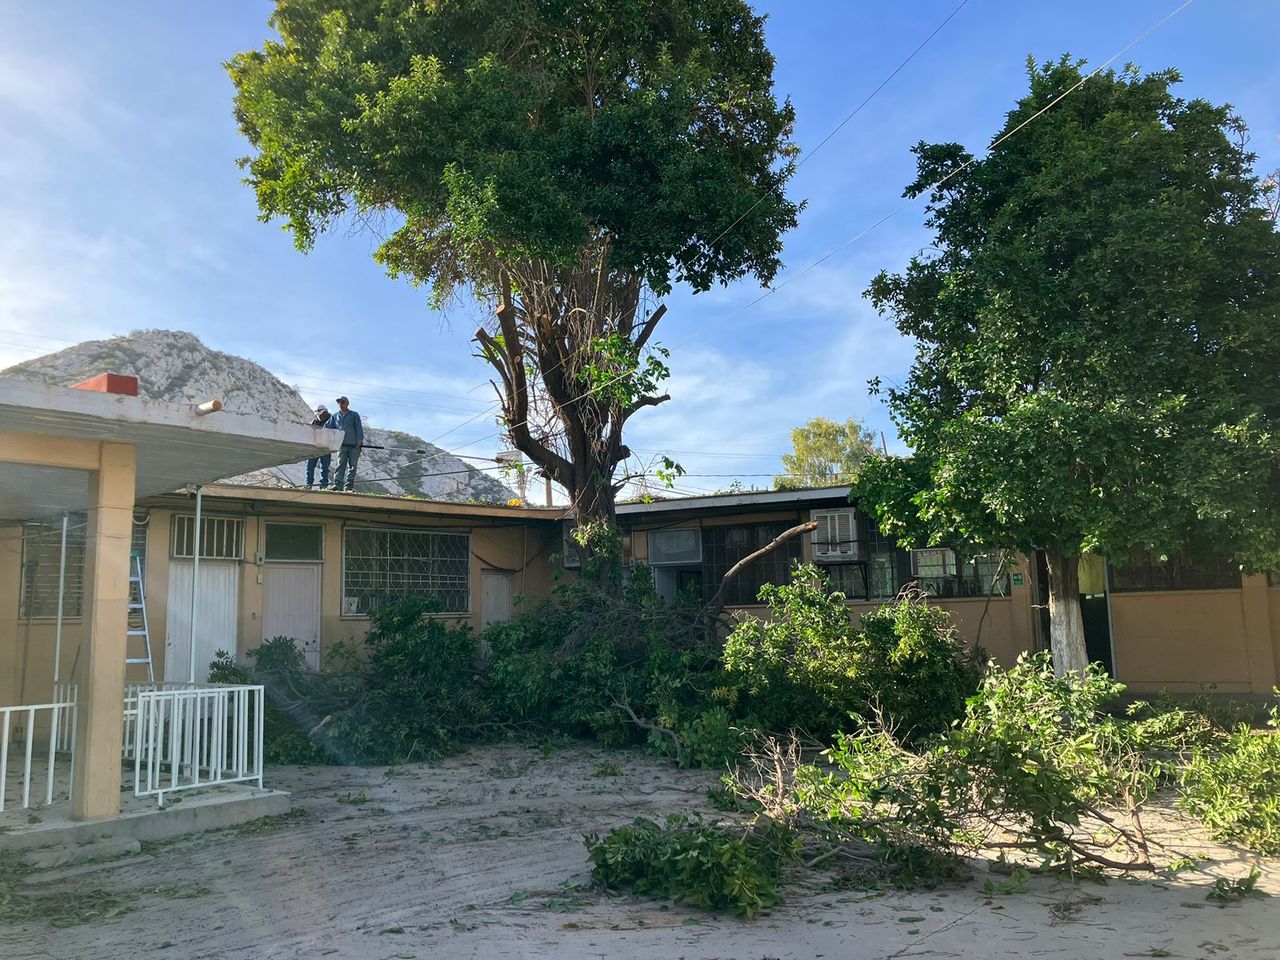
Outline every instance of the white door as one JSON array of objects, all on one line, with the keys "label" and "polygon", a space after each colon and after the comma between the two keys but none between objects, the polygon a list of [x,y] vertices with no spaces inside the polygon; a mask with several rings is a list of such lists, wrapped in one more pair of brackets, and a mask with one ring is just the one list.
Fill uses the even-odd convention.
[{"label": "white door", "polygon": [[482,598],[481,625],[482,629],[492,623],[510,620],[512,613],[512,573],[494,570],[482,570]]},{"label": "white door", "polygon": [[289,563],[267,562],[264,566],[264,604],[262,624],[262,639],[267,640],[280,636],[291,637],[303,654],[305,662],[310,669],[320,670],[321,565],[313,563]]},{"label": "white door", "polygon": [[[237,636],[239,566],[237,562],[202,560],[200,566],[200,588],[197,600],[195,642],[195,681],[207,682],[209,665],[218,651],[237,652]],[[188,681],[191,661],[191,634],[190,619],[193,563],[189,560],[171,560],[170,567],[166,622],[165,681]]]}]

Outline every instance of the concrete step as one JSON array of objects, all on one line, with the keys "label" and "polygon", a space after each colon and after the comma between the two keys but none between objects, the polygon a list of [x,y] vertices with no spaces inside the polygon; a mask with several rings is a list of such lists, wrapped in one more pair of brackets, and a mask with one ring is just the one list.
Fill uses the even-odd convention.
[{"label": "concrete step", "polygon": [[48,847],[29,851],[24,858],[29,865],[37,870],[49,870],[55,868],[123,857],[138,854],[141,848],[139,840],[131,837],[103,837],[92,842],[83,844]]}]

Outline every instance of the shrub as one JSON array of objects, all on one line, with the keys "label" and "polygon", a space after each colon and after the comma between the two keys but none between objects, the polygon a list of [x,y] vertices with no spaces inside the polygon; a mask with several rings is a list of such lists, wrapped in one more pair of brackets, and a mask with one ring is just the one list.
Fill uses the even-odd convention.
[{"label": "shrub", "polygon": [[840,736],[826,755],[830,766],[799,765],[787,791],[791,800],[821,830],[836,839],[856,839],[893,847],[918,847],[942,853],[992,844],[1002,852],[1037,856],[1044,865],[1152,870],[1138,816],[1139,806],[1157,784],[1159,767],[1139,756],[1119,722],[1100,711],[1123,688],[1094,666],[1082,675],[1055,676],[1048,655],[1025,656],[1009,671],[992,665],[959,724],[918,751],[907,750],[885,730],[866,730]]},{"label": "shrub", "polygon": [[346,709],[353,700],[353,691],[348,683],[347,697],[341,694],[344,678],[307,672],[301,652],[290,637],[274,637],[247,653],[252,669],[224,651],[219,651],[210,665],[209,682],[232,684],[263,684],[265,696],[264,727],[264,758],[269,764],[323,764],[335,762],[323,739],[312,735],[310,731],[335,709]]},{"label": "shrub", "polygon": [[475,671],[475,640],[468,627],[454,628],[431,615],[435,606],[425,599],[407,597],[383,604],[372,617],[363,662],[347,655],[347,664],[359,667],[359,673],[309,672],[293,639],[277,636],[247,654],[252,668],[221,652],[211,665],[210,679],[215,682],[263,684],[267,699],[264,728],[266,761],[273,763],[397,763],[443,755],[454,751],[463,740],[474,738],[488,715],[488,705]]},{"label": "shrub", "polygon": [[371,616],[371,627],[365,641],[367,656],[366,694],[357,707],[335,721],[330,735],[352,756],[366,763],[397,763],[444,755],[456,750],[461,740],[473,737],[490,712],[476,672],[476,642],[469,626],[454,627],[435,617],[436,604],[423,598],[407,597],[383,605]]},{"label": "shrub", "polygon": [[669,816],[664,826],[643,817],[627,826],[616,828],[603,838],[593,834],[584,838],[595,881],[606,888],[628,888],[637,893],[660,899],[686,900],[706,910],[731,909],[747,917],[781,901],[777,889],[783,865],[794,856],[795,844],[790,832],[775,824],[765,823],[762,827],[733,829],[695,817]]},{"label": "shrub", "polygon": [[593,736],[606,746],[643,741],[647,730],[658,725],[674,732],[697,719],[707,706],[708,691],[719,679],[718,654],[689,604],[666,607],[653,589],[647,568],[639,567],[621,595],[612,594],[587,579],[558,587],[550,599],[530,604],[515,618],[487,629],[481,639],[489,654],[487,674],[495,714],[515,724],[547,732]]},{"label": "shrub", "polygon": [[1280,854],[1280,728],[1280,709],[1272,709],[1270,722],[1271,730],[1257,732],[1243,723],[1233,732],[1219,750],[1197,748],[1183,773],[1180,806],[1205,824],[1216,839],[1241,845],[1268,855]]},{"label": "shrub", "polygon": [[967,654],[946,612],[927,604],[921,594],[911,592],[869,614],[855,627],[842,594],[833,592],[815,566],[798,567],[789,585],[766,585],[759,595],[770,607],[768,620],[747,616],[726,639],[723,663],[735,690],[738,713],[774,733],[796,728],[823,738],[850,727],[850,714],[869,716],[878,708],[907,740],[914,740],[946,729],[963,711],[965,699],[975,688],[979,672],[973,658]]}]

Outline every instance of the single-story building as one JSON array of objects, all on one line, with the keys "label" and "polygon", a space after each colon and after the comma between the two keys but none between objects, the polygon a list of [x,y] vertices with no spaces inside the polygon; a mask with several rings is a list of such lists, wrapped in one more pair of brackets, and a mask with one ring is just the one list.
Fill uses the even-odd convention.
[{"label": "single-story building", "polygon": [[[79,730],[101,756],[115,750],[115,770],[105,761],[91,774],[76,808],[85,816],[110,816],[119,783],[120,733],[98,728],[120,712],[118,689],[200,687],[217,650],[242,654],[274,636],[291,636],[310,665],[320,667],[335,644],[364,638],[371,613],[384,596],[408,593],[434,598],[443,617],[478,629],[511,616],[520,597],[543,598],[576,565],[570,522],[563,508],[434,502],[393,497],[218,484],[212,479],[309,455],[332,440],[306,428],[201,417],[189,409],[34,385],[0,384],[0,557],[0,704],[45,704],[69,679],[99,691],[94,724]],[[786,582],[796,561],[817,563],[859,616],[914,582],[951,613],[962,636],[1005,663],[1047,645],[1046,574],[1040,557],[966,556],[949,549],[903,550],[841,488],[748,492],[619,505],[626,562],[650,566],[658,591],[668,600],[685,590],[711,597],[727,570],[793,526],[813,520],[818,526],[753,562],[725,590],[726,607],[733,612],[764,612],[757,595],[762,584]],[[1082,564],[1081,585],[1089,651],[1135,691],[1264,693],[1276,683],[1280,651],[1280,587],[1216,557],[1134,557],[1121,566],[1093,558]],[[138,648],[140,631],[149,649],[144,658]],[[198,483],[198,498],[182,487]]]}]

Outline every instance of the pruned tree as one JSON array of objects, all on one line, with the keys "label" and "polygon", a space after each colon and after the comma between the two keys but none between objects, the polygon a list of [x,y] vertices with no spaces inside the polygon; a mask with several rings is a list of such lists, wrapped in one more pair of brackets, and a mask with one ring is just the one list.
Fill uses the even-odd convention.
[{"label": "pruned tree", "polygon": [[[1175,70],[1144,75],[1130,69],[1098,74],[980,160],[957,144],[918,145],[918,176],[906,195],[929,194],[928,223],[937,236],[931,251],[914,257],[903,274],[881,273],[867,294],[918,347],[907,382],[887,392],[888,408],[914,453],[910,459],[880,458],[867,463],[857,490],[862,501],[877,505],[883,526],[909,540],[972,543],[1027,552],[1044,549],[1048,562],[1052,652],[1058,672],[1082,670],[1087,660],[1079,605],[1078,558],[1086,550],[1122,559],[1132,547],[1169,551],[1209,543],[1250,565],[1273,564],[1280,553],[1280,241],[1245,142],[1243,123],[1226,107],[1174,96]],[[999,138],[1082,80],[1082,64],[1065,58],[1039,67],[1029,62],[1030,91],[1007,116]]]},{"label": "pruned tree", "polygon": [[783,192],[793,168],[793,110],[772,93],[773,58],[764,43],[763,21],[744,0],[433,0],[277,0],[271,22],[280,37],[230,60],[237,119],[255,152],[244,161],[263,219],[282,217],[303,251],[323,232],[345,221],[367,224],[384,215],[394,228],[374,255],[392,274],[429,287],[436,306],[464,294],[495,313],[477,334],[480,356],[493,367],[503,418],[513,444],[567,491],[581,524],[613,520],[617,466],[629,456],[623,429],[636,412],[664,402],[665,356],[652,337],[664,311],[656,301],[680,282],[698,291],[750,275],[767,284],[779,269],[780,236],[795,223],[799,208]]},{"label": "pruned tree", "polygon": [[792,453],[782,455],[784,473],[774,478],[774,488],[780,490],[827,486],[853,482],[863,462],[875,452],[875,435],[859,420],[851,417],[842,423],[816,416],[803,425],[791,430]]}]

